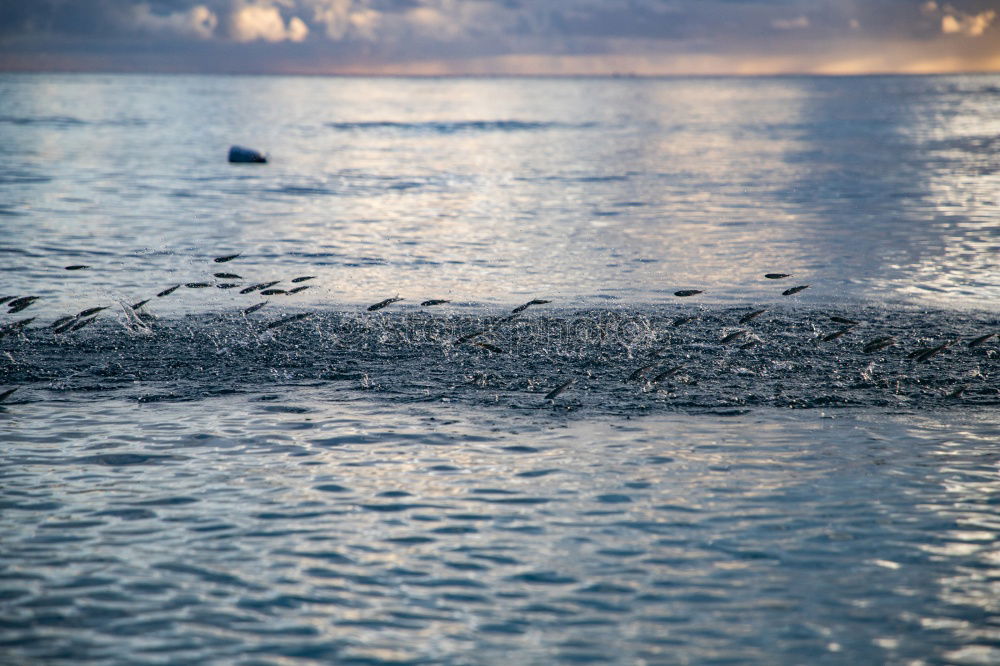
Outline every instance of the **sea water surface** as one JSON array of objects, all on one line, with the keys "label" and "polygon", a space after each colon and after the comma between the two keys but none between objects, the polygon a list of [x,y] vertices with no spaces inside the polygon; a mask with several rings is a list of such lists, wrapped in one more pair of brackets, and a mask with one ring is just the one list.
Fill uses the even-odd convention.
[{"label": "sea water surface", "polygon": [[[1000,76],[610,79],[402,79],[180,76],[1,75],[0,85],[0,290],[0,423],[0,664],[600,664],[1000,663],[1000,344]],[[226,163],[233,143],[268,152],[264,166]]]}]

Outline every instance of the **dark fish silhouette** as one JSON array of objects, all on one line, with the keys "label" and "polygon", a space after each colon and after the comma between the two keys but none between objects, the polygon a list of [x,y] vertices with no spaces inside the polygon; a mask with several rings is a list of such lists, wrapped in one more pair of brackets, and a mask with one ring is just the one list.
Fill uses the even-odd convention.
[{"label": "dark fish silhouette", "polygon": [[947,341],[940,345],[923,351],[922,353],[916,356],[916,362],[922,363],[927,361],[931,358],[947,348],[952,344],[952,341]]},{"label": "dark fish silhouette", "polygon": [[2,402],[12,395],[17,389],[16,387],[0,393],[0,402]]},{"label": "dark fish silhouette", "polygon": [[164,290],[156,294],[157,297],[164,297],[170,294],[181,286],[179,284]]},{"label": "dark fish silhouette", "polygon": [[725,337],[720,340],[721,343],[726,344],[740,339],[747,335],[750,332],[746,330],[739,330],[725,336]]},{"label": "dark fish silhouette", "polygon": [[571,379],[556,387],[544,396],[544,400],[551,400],[555,398],[570,386],[575,383],[575,379]]},{"label": "dark fish silhouette", "polygon": [[70,328],[70,332],[75,332],[94,322],[98,318],[95,316],[89,318],[83,319],[77,322]]},{"label": "dark fish silhouette", "polygon": [[432,300],[427,300],[420,303],[420,306],[424,307],[438,305],[447,303],[451,302],[449,300],[439,299],[430,299]]},{"label": "dark fish silhouette", "polygon": [[87,309],[77,314],[76,317],[79,319],[85,318],[89,316],[97,313],[107,308],[109,306],[103,306],[101,307],[96,307]]},{"label": "dark fish silhouette", "polygon": [[3,296],[5,297],[0,297],[0,304],[3,304],[16,298],[16,296]]},{"label": "dark fish silhouette", "polygon": [[671,325],[674,327],[679,327],[698,318],[695,316],[682,316],[674,319]]},{"label": "dark fish silhouette", "polygon": [[292,283],[298,283],[313,279],[317,276],[300,276],[302,277],[297,277],[291,280]]},{"label": "dark fish silhouette", "polygon": [[378,303],[372,305],[367,308],[367,311],[376,311],[386,307],[389,305],[405,299],[398,297],[394,297],[392,298],[388,298]]},{"label": "dark fish silhouette", "polygon": [[147,303],[148,303],[150,299],[146,299],[141,301],[140,301],[130,306],[132,310],[137,310],[142,307]]},{"label": "dark fish silhouette", "polygon": [[49,327],[53,329],[57,328],[68,322],[76,320],[77,315],[69,315],[60,318],[54,321]]},{"label": "dark fish silhouette", "polygon": [[483,342],[475,343],[475,345],[493,353],[506,353],[503,349],[489,343]]},{"label": "dark fish silhouette", "polygon": [[293,294],[301,292],[310,288],[312,286],[308,285],[304,285],[292,289],[287,291],[287,294]]},{"label": "dark fish silhouette", "polygon": [[516,314],[521,312],[525,310],[529,307],[533,305],[549,304],[552,301],[540,299],[534,299],[530,301],[517,307],[512,310],[512,314]]},{"label": "dark fish silhouette", "polygon": [[864,353],[872,353],[880,350],[892,345],[896,342],[894,337],[890,336],[886,336],[874,339],[865,344],[863,348]]},{"label": "dark fish silhouette", "polygon": [[788,296],[802,291],[808,288],[810,285],[802,285],[790,288],[782,292],[782,295]]},{"label": "dark fish silhouette", "polygon": [[240,256],[240,253],[235,254],[217,257],[212,260],[216,263],[222,263],[230,261]]},{"label": "dark fish silhouette", "polygon": [[774,280],[781,279],[792,276],[791,274],[779,273],[768,273],[764,275],[765,278]]},{"label": "dark fish silhouette", "polygon": [[278,284],[280,280],[276,281],[273,281],[252,285],[241,290],[239,293],[244,294],[250,293],[254,291],[266,289]]},{"label": "dark fish silhouette", "polygon": [[977,347],[981,345],[987,341],[992,337],[998,333],[993,332],[981,336],[974,339],[968,342],[968,347],[973,348]]},{"label": "dark fish silhouette", "polygon": [[31,317],[15,322],[13,322],[2,327],[0,327],[0,339],[10,334],[15,333],[25,328],[28,324],[36,319],[36,317]]},{"label": "dark fish silhouette", "polygon": [[756,310],[745,315],[738,320],[738,323],[743,324],[747,323],[751,321],[765,312],[766,312],[766,309]]},{"label": "dark fish silhouette", "polygon": [[488,329],[484,329],[479,331],[465,335],[455,340],[453,344],[461,344],[469,341],[486,333]]},{"label": "dark fish silhouette", "polygon": [[28,296],[24,297],[18,298],[8,303],[9,308],[8,313],[13,314],[22,311],[28,307],[40,297],[37,296]]},{"label": "dark fish silhouette", "polygon": [[301,313],[278,320],[272,322],[267,325],[265,329],[272,329],[302,320],[312,316],[313,313]]},{"label": "dark fish silhouette", "polygon": [[202,288],[206,288],[211,286],[211,284],[206,282],[193,282],[191,283],[185,283],[185,287],[193,289]]},{"label": "dark fish silhouette", "polygon": [[214,277],[222,279],[244,279],[240,276],[232,273],[221,272],[219,273],[213,273]]},{"label": "dark fish silhouette", "polygon": [[821,338],[822,341],[827,342],[835,340],[839,338],[845,334],[851,331],[852,329],[848,327],[833,332]]},{"label": "dark fish silhouette", "polygon": [[674,295],[680,297],[687,297],[702,293],[703,293],[703,290],[687,289],[689,290],[681,290],[674,292]]},{"label": "dark fish silhouette", "polygon": [[54,328],[53,333],[57,334],[61,334],[66,332],[75,326],[78,320],[74,315],[68,322],[62,324],[58,327]]},{"label": "dark fish silhouette", "polygon": [[90,268],[90,266],[88,265],[69,265],[71,266],[67,266],[63,269],[72,271],[86,269]]},{"label": "dark fish silhouette", "polygon": [[681,364],[676,366],[662,372],[657,375],[652,379],[652,383],[657,383],[674,375],[678,372],[684,368]]},{"label": "dark fish silhouette", "polygon": [[265,289],[260,292],[262,296],[263,295],[271,295],[284,294],[289,293],[282,289]]},{"label": "dark fish silhouette", "polygon": [[838,323],[850,325],[859,325],[860,323],[859,321],[833,315],[830,315],[830,320]]},{"label": "dark fish silhouette", "polygon": [[256,304],[245,309],[243,311],[244,314],[250,314],[260,309],[266,305],[270,301],[265,301]]},{"label": "dark fish silhouette", "polygon": [[629,376],[626,381],[635,381],[639,379],[657,364],[653,363],[639,368],[632,372]]},{"label": "dark fish silhouette", "polygon": [[242,285],[239,283],[220,283],[215,286],[220,289],[229,289],[236,288]]}]

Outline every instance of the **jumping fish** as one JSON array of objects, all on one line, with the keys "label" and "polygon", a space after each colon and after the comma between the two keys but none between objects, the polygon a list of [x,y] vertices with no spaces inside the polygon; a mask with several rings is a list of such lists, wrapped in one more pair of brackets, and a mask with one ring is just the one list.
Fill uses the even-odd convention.
[{"label": "jumping fish", "polygon": [[544,396],[544,400],[552,400],[573,384],[575,383],[575,379],[571,379],[556,387]]},{"label": "jumping fish", "polygon": [[53,322],[49,327],[53,329],[57,328],[68,322],[75,320],[77,317],[77,315],[69,315],[60,318]]},{"label": "jumping fish", "polygon": [[916,357],[916,362],[925,362],[945,349],[949,347],[952,343],[952,341],[946,341],[945,343],[924,351]]},{"label": "jumping fish", "polygon": [[679,327],[698,318],[695,316],[683,316],[677,318],[673,320],[672,325],[674,327]]},{"label": "jumping fish", "polygon": [[62,324],[54,329],[52,333],[59,334],[65,333],[75,326],[78,320],[74,315],[68,322]]},{"label": "jumping fish", "polygon": [[217,257],[212,260],[216,263],[222,263],[230,261],[240,256],[240,253],[235,254]]},{"label": "jumping fish", "polygon": [[229,289],[236,288],[242,285],[239,283],[220,283],[215,286],[220,289]]},{"label": "jumping fish", "polygon": [[739,330],[725,336],[720,341],[723,345],[738,340],[747,335],[750,332],[746,330]]},{"label": "jumping fish", "polygon": [[278,283],[277,281],[269,283],[261,283],[250,286],[240,290],[239,294],[247,294],[259,290],[263,289]]},{"label": "jumping fish", "polygon": [[488,329],[484,329],[479,331],[465,335],[455,340],[453,344],[458,345],[469,341],[486,333]]},{"label": "jumping fish", "polygon": [[260,292],[262,296],[263,295],[269,295],[285,294],[289,293],[282,289],[265,289]]},{"label": "jumping fish", "polygon": [[802,285],[790,288],[782,292],[782,295],[788,296],[802,291],[808,288],[810,285]]},{"label": "jumping fish", "polygon": [[430,299],[432,300],[427,300],[420,303],[420,306],[424,307],[437,305],[449,303],[449,300],[439,299]]},{"label": "jumping fish", "polygon": [[179,284],[164,290],[156,294],[156,297],[164,297],[172,293],[182,285]]},{"label": "jumping fish", "polygon": [[2,402],[12,395],[17,389],[16,387],[0,393],[0,402]]},{"label": "jumping fish", "polygon": [[99,307],[95,307],[87,309],[77,314],[76,317],[79,319],[85,318],[89,316],[97,313],[103,310],[107,309],[108,306],[103,306]]},{"label": "jumping fish", "polygon": [[739,319],[738,323],[743,324],[747,323],[751,321],[765,312],[766,312],[766,309],[756,310],[745,315]]},{"label": "jumping fish", "polygon": [[3,304],[16,298],[16,296],[3,296],[5,297],[0,297],[0,304]]},{"label": "jumping fish", "polygon": [[301,292],[310,288],[312,286],[310,285],[304,285],[292,289],[287,291],[287,294],[293,294]]},{"label": "jumping fish", "polygon": [[291,280],[292,283],[298,283],[313,279],[317,276],[300,276],[302,277],[297,277]]},{"label": "jumping fish", "polygon": [[896,342],[895,338],[891,336],[886,336],[874,339],[865,344],[863,348],[864,353],[872,353],[880,350],[892,345]]},{"label": "jumping fish", "polygon": [[202,288],[206,288],[211,286],[211,284],[206,282],[193,282],[191,283],[185,283],[185,287],[193,289]]},{"label": "jumping fish", "polygon": [[844,328],[831,333],[821,338],[822,341],[827,342],[835,340],[839,338],[852,330],[853,329],[849,328]]},{"label": "jumping fish", "polygon": [[147,299],[140,301],[129,306],[134,310],[137,310],[144,306],[145,304],[149,302],[150,299]]},{"label": "jumping fish", "polygon": [[529,307],[533,305],[538,305],[547,304],[552,301],[540,299],[534,299],[530,301],[515,308],[511,311],[512,314],[516,314],[521,312],[525,310]]},{"label": "jumping fish", "polygon": [[302,320],[311,316],[314,313],[300,313],[269,323],[266,327],[266,329],[272,329]]},{"label": "jumping fish", "polygon": [[70,332],[75,332],[94,322],[98,318],[95,316],[80,320],[77,322],[70,328]]},{"label": "jumping fish", "polygon": [[247,308],[243,310],[243,314],[250,314],[260,309],[266,305],[270,301],[263,301]]},{"label": "jumping fish", "polygon": [[765,278],[774,280],[781,279],[792,276],[791,274],[779,273],[768,273],[764,275]]},{"label": "jumping fish", "polygon": [[68,270],[72,271],[86,269],[90,268],[90,266],[88,265],[72,265],[64,267],[65,270]]},{"label": "jumping fish", "polygon": [[389,305],[405,299],[398,297],[394,297],[392,298],[388,298],[384,300],[372,305],[367,308],[367,312],[376,311],[386,307]]},{"label": "jumping fish", "polygon": [[834,315],[830,315],[830,320],[837,323],[845,324],[854,326],[860,324],[860,321],[850,319]]},{"label": "jumping fish", "polygon": [[657,383],[674,375],[684,368],[682,365],[677,365],[656,375],[652,380],[652,383]]},{"label": "jumping fish", "polygon": [[36,319],[36,317],[31,317],[15,322],[13,322],[2,327],[0,327],[0,338],[2,338],[9,334],[17,332],[25,328],[28,324]]},{"label": "jumping fish", "polygon": [[634,381],[638,380],[645,374],[657,364],[653,363],[639,368],[632,372],[629,376],[626,381]]},{"label": "jumping fish", "polygon": [[992,337],[998,333],[992,332],[976,338],[968,342],[968,347],[973,348],[977,347],[981,345],[987,341]]},{"label": "jumping fish", "polygon": [[503,349],[489,343],[483,342],[475,343],[475,345],[493,353],[506,353]]},{"label": "jumping fish", "polygon": [[221,272],[219,273],[214,273],[214,277],[222,279],[244,279],[240,276],[232,273]]},{"label": "jumping fish", "polygon": [[34,301],[38,300],[39,296],[25,296],[13,300],[8,303],[9,308],[8,313],[11,314],[19,312],[30,306]]},{"label": "jumping fish", "polygon": [[674,295],[680,297],[687,297],[703,293],[703,290],[688,289],[686,290],[681,290],[674,292]]}]

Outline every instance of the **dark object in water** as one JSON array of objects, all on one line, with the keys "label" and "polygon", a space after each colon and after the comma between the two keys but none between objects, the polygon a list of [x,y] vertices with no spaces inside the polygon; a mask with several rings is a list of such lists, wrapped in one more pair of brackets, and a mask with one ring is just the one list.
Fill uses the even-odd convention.
[{"label": "dark object in water", "polygon": [[244,314],[250,314],[260,309],[266,305],[270,301],[265,301],[256,304],[245,309],[243,311]]},{"label": "dark object in water", "polygon": [[157,297],[164,297],[170,294],[181,286],[179,284],[164,290],[156,294]]},{"label": "dark object in water", "polygon": [[267,325],[265,329],[272,329],[302,320],[311,316],[314,313],[301,313],[278,320],[272,322]]},{"label": "dark object in water", "polygon": [[215,286],[220,289],[230,289],[240,287],[242,283],[220,283]]},{"label": "dark object in water", "polygon": [[68,321],[54,328],[53,333],[57,334],[61,334],[66,332],[73,328],[79,320],[74,316]]},{"label": "dark object in water", "polygon": [[263,295],[271,295],[285,294],[289,293],[282,289],[265,289],[260,292]]},{"label": "dark object in water", "polygon": [[94,322],[98,318],[95,316],[89,318],[83,319],[77,322],[70,328],[70,332],[75,332]]},{"label": "dark object in water", "polygon": [[54,322],[48,326],[53,329],[57,328],[68,322],[73,321],[77,319],[77,315],[69,315],[60,318],[54,321]]},{"label": "dark object in water", "polygon": [[678,372],[683,369],[683,365],[677,365],[665,371],[660,373],[652,379],[652,383],[657,383],[674,375]]},{"label": "dark object in water", "polygon": [[886,336],[874,339],[865,344],[863,348],[864,353],[871,353],[878,351],[894,344],[895,344],[895,338],[891,336]]},{"label": "dark object in water", "polygon": [[8,313],[13,314],[22,311],[31,305],[34,301],[38,300],[39,296],[26,296],[24,297],[18,298],[8,303],[9,308]]},{"label": "dark object in water", "polygon": [[228,162],[233,163],[267,163],[267,159],[264,155],[257,151],[249,148],[234,145],[230,147],[228,155]]},{"label": "dark object in water", "polygon": [[474,344],[477,346],[493,353],[505,353],[505,350],[489,343],[483,342],[479,342]]},{"label": "dark object in water", "polygon": [[739,330],[725,336],[725,337],[720,340],[721,343],[726,344],[740,339],[747,335],[750,332],[746,330]]},{"label": "dark object in water", "polygon": [[239,291],[240,294],[246,294],[251,292],[268,288],[276,284],[281,281],[273,281],[266,283],[261,283],[249,286]]},{"label": "dark object in water", "polygon": [[839,338],[853,329],[849,327],[848,328],[844,328],[831,333],[821,338],[822,341],[827,342],[835,340]]},{"label": "dark object in water", "polygon": [[430,299],[420,303],[420,306],[424,307],[437,305],[449,303],[449,300],[439,299]]},{"label": "dark object in water", "polygon": [[0,297],[0,304],[3,304],[16,298],[16,296],[3,296],[5,297]]},{"label": "dark object in water", "polygon": [[782,292],[782,295],[788,296],[802,291],[808,288],[810,285],[802,285],[790,288]]},{"label": "dark object in water", "polygon": [[79,319],[85,318],[95,314],[107,308],[109,306],[101,306],[87,309],[77,314],[76,317]]},{"label": "dark object in water", "polygon": [[945,349],[949,347],[952,343],[952,341],[946,341],[945,343],[929,349],[924,350],[916,356],[916,362],[925,362]]},{"label": "dark object in water", "polygon": [[671,325],[674,327],[679,327],[698,318],[695,316],[682,316],[674,319]]},{"label": "dark object in water", "polygon": [[981,336],[974,339],[968,342],[968,347],[973,348],[977,347],[981,345],[987,341],[992,337],[998,333],[993,332]]},{"label": "dark object in water", "polygon": [[751,321],[765,312],[766,312],[766,309],[756,310],[745,315],[738,320],[738,323],[743,324],[747,323]]},{"label": "dark object in water", "polygon": [[0,393],[0,402],[2,402],[12,395],[17,389],[16,387]]},{"label": "dark object in water", "polygon": [[292,283],[298,283],[313,279],[317,276],[300,276],[302,277],[297,277],[291,280]]},{"label": "dark object in water", "polygon": [[512,314],[516,314],[521,312],[533,305],[549,304],[552,301],[540,299],[534,299],[524,304],[519,306],[518,306],[512,310]]},{"label": "dark object in water", "polygon": [[288,290],[287,293],[289,295],[301,292],[310,288],[312,285],[304,285]]},{"label": "dark object in water", "polygon": [[68,270],[72,271],[86,269],[90,268],[90,266],[88,265],[72,265],[64,267],[65,270]]},{"label": "dark object in water", "polygon": [[235,254],[222,256],[214,258],[213,261],[216,263],[222,263],[230,261],[240,256],[240,252]]},{"label": "dark object in water", "polygon": [[960,398],[968,387],[965,385],[961,385],[947,395],[947,397],[952,398]]},{"label": "dark object in water", "polygon": [[657,364],[653,363],[639,368],[632,372],[629,376],[626,381],[635,381],[639,379],[647,372]]},{"label": "dark object in water", "polygon": [[792,276],[791,274],[779,273],[768,273],[764,275],[765,278],[774,280],[781,279]]},{"label": "dark object in water", "polygon": [[838,316],[830,315],[830,320],[837,323],[845,324],[853,326],[859,325],[860,321],[850,319]]},{"label": "dark object in water", "polygon": [[25,319],[5,325],[5,326],[0,327],[0,338],[2,338],[9,334],[17,332],[25,327],[37,317],[30,317]]},{"label": "dark object in water", "polygon": [[687,289],[689,290],[681,290],[674,292],[674,295],[680,297],[687,297],[703,293],[703,290]]},{"label": "dark object in water", "polygon": [[219,273],[215,273],[214,276],[215,278],[224,279],[244,279],[240,276],[232,273],[221,272]]},{"label": "dark object in water", "polygon": [[486,333],[488,329],[484,329],[479,331],[465,335],[455,340],[453,344],[458,345],[469,341]]},{"label": "dark object in water", "polygon": [[211,283],[201,282],[195,283],[185,283],[185,287],[194,289],[199,288],[206,288],[211,286]]},{"label": "dark object in water", "polygon": [[131,305],[130,306],[132,310],[137,310],[144,306],[145,304],[149,302],[150,299],[147,299],[140,301]]},{"label": "dark object in water", "polygon": [[370,306],[366,310],[370,312],[379,310],[393,303],[400,301],[405,299],[398,297],[394,297],[392,298],[388,298],[384,300]]},{"label": "dark object in water", "polygon": [[551,400],[555,398],[575,382],[575,379],[571,379],[556,387],[544,396],[544,400]]}]

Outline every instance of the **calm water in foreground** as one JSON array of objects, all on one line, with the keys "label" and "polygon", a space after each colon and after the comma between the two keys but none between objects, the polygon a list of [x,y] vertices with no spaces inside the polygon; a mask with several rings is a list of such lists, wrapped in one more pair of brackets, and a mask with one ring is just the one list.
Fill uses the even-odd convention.
[{"label": "calm water in foreground", "polygon": [[[0,392],[16,389],[0,405],[0,664],[716,664],[1000,664],[1000,343],[1000,297],[1000,76],[621,80],[451,80],[0,75],[0,296],[39,296],[23,310],[0,305]],[[229,165],[225,153],[234,142],[269,152],[268,165]],[[242,290],[270,281],[289,294]],[[513,307],[534,298],[548,300],[509,318]],[[396,295],[404,299],[376,312],[365,307]],[[55,320],[103,306],[94,319]]]}]

